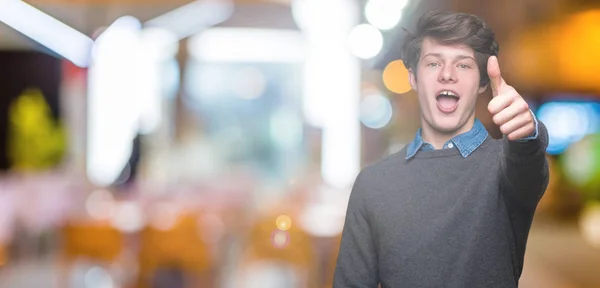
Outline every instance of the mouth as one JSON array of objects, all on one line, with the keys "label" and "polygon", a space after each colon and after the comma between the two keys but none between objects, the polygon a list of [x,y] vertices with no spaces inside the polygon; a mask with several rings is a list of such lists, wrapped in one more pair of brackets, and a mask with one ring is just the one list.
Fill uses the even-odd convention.
[{"label": "mouth", "polygon": [[456,111],[460,97],[459,94],[451,90],[441,90],[437,92],[436,100],[438,109],[442,112],[447,114]]}]

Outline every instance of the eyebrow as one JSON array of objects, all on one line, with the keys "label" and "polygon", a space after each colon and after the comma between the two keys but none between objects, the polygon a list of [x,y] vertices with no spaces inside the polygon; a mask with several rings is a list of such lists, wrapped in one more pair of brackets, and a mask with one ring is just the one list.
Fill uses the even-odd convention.
[{"label": "eyebrow", "polygon": [[[476,59],[474,57],[466,55],[459,55],[455,57],[456,60],[471,59],[474,61],[476,61]],[[427,53],[422,56],[422,58],[424,58],[428,56],[431,56],[439,58],[443,58],[443,57],[441,53]]]}]

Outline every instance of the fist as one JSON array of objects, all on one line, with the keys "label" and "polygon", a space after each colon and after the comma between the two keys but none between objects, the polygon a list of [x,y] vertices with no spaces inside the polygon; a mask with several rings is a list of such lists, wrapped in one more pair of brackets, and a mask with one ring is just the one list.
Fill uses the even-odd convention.
[{"label": "fist", "polygon": [[501,132],[510,140],[516,140],[531,136],[535,133],[535,121],[527,103],[515,89],[507,84],[501,76],[500,68],[497,57],[491,56],[488,60],[487,71],[490,78],[490,84],[492,89],[493,97],[488,106],[488,109],[492,116],[493,122],[499,127]]}]

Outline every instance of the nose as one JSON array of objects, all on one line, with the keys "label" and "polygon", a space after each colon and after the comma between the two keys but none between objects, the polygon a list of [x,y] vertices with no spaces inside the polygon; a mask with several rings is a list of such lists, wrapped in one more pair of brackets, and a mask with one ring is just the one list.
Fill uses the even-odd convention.
[{"label": "nose", "polygon": [[438,80],[442,83],[452,83],[456,82],[457,79],[456,74],[452,65],[444,65],[439,74],[439,78]]}]

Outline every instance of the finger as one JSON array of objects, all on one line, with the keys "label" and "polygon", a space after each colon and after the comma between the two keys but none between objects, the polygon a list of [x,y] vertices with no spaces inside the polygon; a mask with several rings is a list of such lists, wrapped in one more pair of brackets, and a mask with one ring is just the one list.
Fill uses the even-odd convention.
[{"label": "finger", "polygon": [[490,56],[488,59],[487,68],[487,72],[490,79],[490,84],[493,94],[494,97],[499,95],[501,91],[501,89],[504,83],[504,81],[502,78],[498,60],[496,56]]},{"label": "finger", "polygon": [[530,123],[524,126],[523,126],[507,135],[507,138],[512,141],[518,140],[527,137],[531,136],[534,133],[535,129],[535,125],[534,123]]},{"label": "finger", "polygon": [[489,101],[488,108],[489,112],[493,115],[495,115],[499,113],[504,109],[510,105],[514,100],[514,96],[510,93],[505,93],[494,97],[490,102]]},{"label": "finger", "polygon": [[[529,113],[529,108],[526,102],[513,102],[513,103],[499,112],[493,116],[493,121],[496,125],[501,126],[521,114],[528,115]],[[526,120],[532,120],[531,118]]]},{"label": "finger", "polygon": [[532,120],[531,115],[528,114],[530,113],[522,113],[505,123],[499,127],[501,132],[505,135],[509,135],[517,131],[523,127],[524,127],[528,126],[534,122],[530,121]]}]

